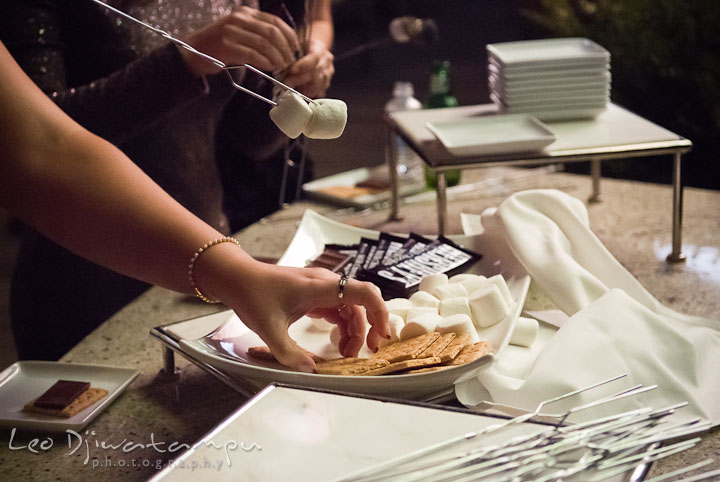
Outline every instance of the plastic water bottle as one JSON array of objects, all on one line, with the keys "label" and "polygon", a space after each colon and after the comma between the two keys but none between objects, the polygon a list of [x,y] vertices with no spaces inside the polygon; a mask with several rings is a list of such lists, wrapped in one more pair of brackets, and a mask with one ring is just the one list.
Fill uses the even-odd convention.
[{"label": "plastic water bottle", "polygon": [[[398,135],[393,134],[390,141],[394,143],[394,151],[397,157],[396,163],[399,181],[402,183],[417,182],[423,179],[424,167],[424,163],[420,157]],[[385,104],[385,113],[409,110],[414,110],[421,109],[422,105],[420,101],[414,97],[414,89],[412,83],[408,82],[399,81],[394,83],[393,93],[393,97]]]}]

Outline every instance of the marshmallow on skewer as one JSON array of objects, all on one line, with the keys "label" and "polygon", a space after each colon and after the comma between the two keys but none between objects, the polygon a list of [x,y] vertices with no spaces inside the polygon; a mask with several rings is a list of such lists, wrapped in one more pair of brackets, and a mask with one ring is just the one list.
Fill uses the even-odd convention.
[{"label": "marshmallow on skewer", "polygon": [[413,306],[420,307],[429,307],[438,308],[440,301],[438,298],[429,293],[425,291],[418,291],[411,295],[409,299]]},{"label": "marshmallow on skewer", "polygon": [[475,325],[478,329],[489,327],[499,322],[508,314],[510,310],[501,293],[497,286],[491,282],[471,293],[469,299],[469,303]]},{"label": "marshmallow on skewer", "polygon": [[523,317],[518,317],[514,330],[509,343],[517,346],[530,347],[537,337],[539,329],[539,324],[537,320]]},{"label": "marshmallow on skewer", "polygon": [[439,308],[439,312],[442,317],[445,318],[453,315],[462,314],[472,317],[472,314],[467,297],[463,296],[459,297],[449,298],[440,301]]},{"label": "marshmallow on skewer", "polygon": [[308,106],[312,111],[312,115],[302,131],[308,138],[321,139],[333,139],[338,137],[343,133],[347,120],[347,105],[343,101],[336,99],[317,99]]},{"label": "marshmallow on skewer", "polygon": [[381,339],[378,344],[382,347],[388,344],[393,343],[400,341],[400,334],[405,325],[404,319],[398,315],[390,314],[388,319],[389,323],[390,333],[390,339]]},{"label": "marshmallow on skewer", "polygon": [[269,113],[271,119],[281,131],[291,138],[296,138],[301,134],[308,124],[313,116],[313,111],[306,101],[296,94],[290,91],[286,91],[277,98],[277,105],[272,108]]},{"label": "marshmallow on skewer", "polygon": [[386,301],[386,307],[389,313],[399,315],[403,320],[407,319],[408,310],[413,306],[411,300],[404,298],[394,298]]},{"label": "marshmallow on skewer", "polygon": [[443,318],[436,326],[434,330],[442,334],[453,332],[458,336],[465,334],[469,334],[471,337],[471,342],[474,343],[480,340],[474,325],[473,324],[471,317],[465,314],[456,314]]},{"label": "marshmallow on skewer", "polygon": [[400,341],[403,341],[434,331],[437,326],[442,320],[442,319],[438,313],[427,312],[429,313],[422,314],[413,318],[413,320],[405,324],[400,333]]}]

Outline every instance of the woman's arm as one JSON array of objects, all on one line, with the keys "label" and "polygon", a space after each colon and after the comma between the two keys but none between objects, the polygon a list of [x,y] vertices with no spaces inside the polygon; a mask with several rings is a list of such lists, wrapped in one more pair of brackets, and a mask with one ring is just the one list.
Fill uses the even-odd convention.
[{"label": "woman's arm", "polygon": [[[0,43],[0,169],[0,205],[63,246],[99,264],[127,275],[181,292],[189,292],[188,267],[190,257],[200,246],[222,235],[178,204],[115,147],[74,123],[31,82]],[[313,369],[313,361],[300,351],[287,334],[287,326],[309,311],[321,313],[342,327],[344,354],[357,353],[364,336],[364,316],[358,304],[366,306],[368,320],[374,326],[368,334],[368,345],[375,348],[380,337],[388,334],[386,309],[374,286],[352,280],[346,287],[344,302],[350,307],[338,312],[340,301],[337,297],[338,276],[326,270],[284,268],[258,262],[230,243],[221,243],[207,250],[195,263],[195,280],[202,291],[221,300],[236,311],[246,324],[258,333],[284,364],[305,370]]]}]

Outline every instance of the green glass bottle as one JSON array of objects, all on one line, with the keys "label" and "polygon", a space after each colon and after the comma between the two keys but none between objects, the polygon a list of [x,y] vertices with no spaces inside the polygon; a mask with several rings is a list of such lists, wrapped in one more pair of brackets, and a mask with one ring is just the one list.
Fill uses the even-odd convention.
[{"label": "green glass bottle", "polygon": [[[452,94],[450,68],[450,62],[446,60],[435,60],[431,69],[429,83],[429,95],[425,103],[425,108],[438,108],[455,107],[459,104],[457,100]],[[446,185],[449,187],[459,184],[461,176],[461,170],[451,170],[445,171]],[[425,168],[425,173],[426,185],[430,188],[435,188],[437,184],[437,177],[435,172],[429,168]]]}]

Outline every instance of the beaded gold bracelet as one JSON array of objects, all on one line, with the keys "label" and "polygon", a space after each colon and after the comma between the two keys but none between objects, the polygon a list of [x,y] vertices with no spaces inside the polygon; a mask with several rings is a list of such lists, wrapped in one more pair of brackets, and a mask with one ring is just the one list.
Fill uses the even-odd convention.
[{"label": "beaded gold bracelet", "polygon": [[220,301],[209,298],[202,293],[197,286],[194,279],[194,266],[196,261],[203,252],[216,245],[225,242],[233,243],[239,247],[240,245],[239,241],[233,237],[225,236],[227,237],[218,238],[204,245],[194,253],[190,260],[188,272],[188,276],[190,284],[196,296],[203,301],[210,304],[219,303]]}]

